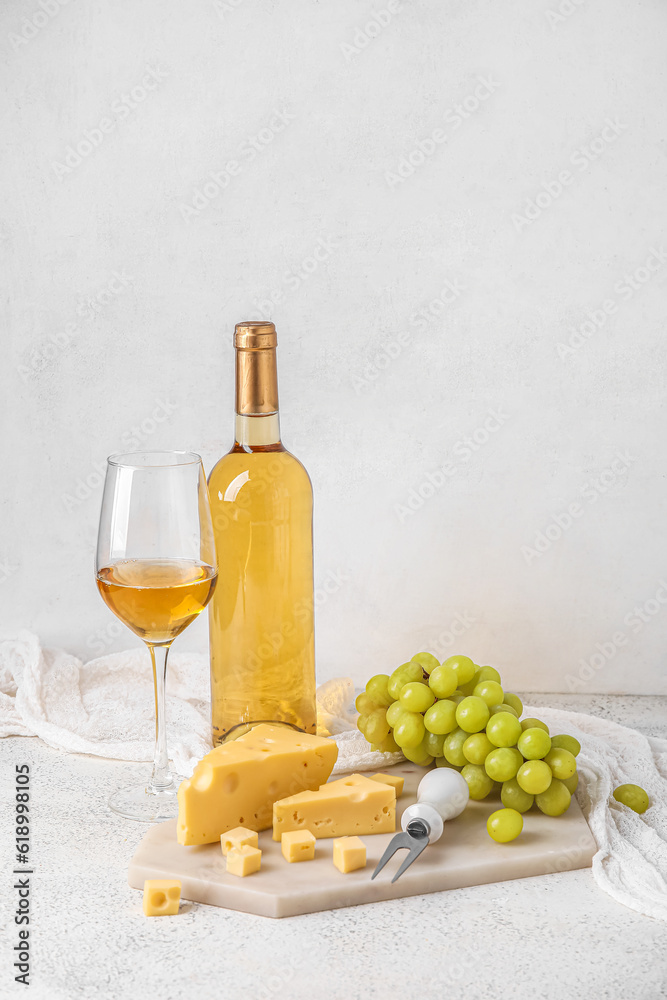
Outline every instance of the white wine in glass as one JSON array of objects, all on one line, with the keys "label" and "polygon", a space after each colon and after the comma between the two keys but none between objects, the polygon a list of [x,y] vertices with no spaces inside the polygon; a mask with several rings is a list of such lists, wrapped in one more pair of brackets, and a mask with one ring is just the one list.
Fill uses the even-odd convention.
[{"label": "white wine in glass", "polygon": [[149,781],[114,793],[109,802],[111,808],[125,817],[146,822],[159,821],[177,816],[177,782],[169,771],[165,719],[165,690],[167,659],[171,643],[207,606],[217,583],[217,567],[207,487],[200,456],[183,452],[143,452],[109,457],[101,511],[96,564],[97,584],[100,594],[113,613],[147,644],[152,659],[156,712],[156,738],[153,770]]}]

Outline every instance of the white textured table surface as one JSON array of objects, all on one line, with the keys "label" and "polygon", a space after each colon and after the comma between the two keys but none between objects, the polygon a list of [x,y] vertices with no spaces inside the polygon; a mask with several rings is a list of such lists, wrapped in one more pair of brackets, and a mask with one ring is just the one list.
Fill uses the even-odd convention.
[{"label": "white textured table surface", "polygon": [[[502,1000],[524,995],[531,999],[652,1000],[667,996],[667,927],[620,905],[596,888],[590,869],[403,899],[276,921],[198,904],[186,904],[177,918],[144,918],[140,893],[127,887],[127,864],[145,828],[109,814],[105,802],[110,790],[143,777],[147,766],[55,752],[37,739],[1,739],[0,862],[2,866],[0,995],[69,1000],[146,997],[257,1000],[265,998],[367,1000],[375,998],[458,1000]],[[17,941],[14,921],[12,813],[14,765],[31,764],[32,860],[31,987],[13,983],[12,950]],[[667,698],[535,695],[526,700],[609,717],[653,735],[667,735]]]}]

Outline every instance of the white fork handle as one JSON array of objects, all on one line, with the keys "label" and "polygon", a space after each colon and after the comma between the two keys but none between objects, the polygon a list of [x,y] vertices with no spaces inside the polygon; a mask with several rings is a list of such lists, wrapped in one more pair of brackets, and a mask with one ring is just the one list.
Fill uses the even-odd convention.
[{"label": "white fork handle", "polygon": [[420,803],[418,802],[406,808],[402,814],[401,825],[403,830],[406,831],[409,823],[414,820],[419,819],[425,822],[428,832],[428,838],[429,844],[436,842],[442,835],[444,827],[444,822],[439,812],[432,806],[426,803]]},{"label": "white fork handle", "polygon": [[409,821],[420,818],[427,824],[429,831],[429,843],[435,843],[442,835],[445,820],[454,818],[462,813],[469,801],[469,791],[468,784],[459,772],[451,768],[437,768],[426,773],[418,786],[417,803],[408,807],[403,813],[401,823],[402,829],[406,831]]}]

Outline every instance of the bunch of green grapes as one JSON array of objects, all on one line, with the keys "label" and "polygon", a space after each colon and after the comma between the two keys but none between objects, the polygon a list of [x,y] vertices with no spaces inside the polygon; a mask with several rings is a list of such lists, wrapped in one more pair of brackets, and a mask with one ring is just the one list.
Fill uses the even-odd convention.
[{"label": "bunch of green grapes", "polygon": [[566,813],[578,783],[576,758],[581,746],[573,736],[563,735],[550,736],[548,726],[536,718],[521,719],[523,704],[518,696],[504,691],[498,671],[489,666],[478,666],[468,657],[455,654],[441,663],[431,654],[422,651],[388,675],[379,673],[371,678],[355,703],[360,714],[356,725],[375,751],[402,752],[407,759],[425,767],[433,764],[458,769],[468,783],[471,800],[485,799],[494,787],[499,787],[504,808],[490,816],[488,830],[494,839],[504,842],[517,836],[522,826],[521,815],[534,806],[551,817]]}]

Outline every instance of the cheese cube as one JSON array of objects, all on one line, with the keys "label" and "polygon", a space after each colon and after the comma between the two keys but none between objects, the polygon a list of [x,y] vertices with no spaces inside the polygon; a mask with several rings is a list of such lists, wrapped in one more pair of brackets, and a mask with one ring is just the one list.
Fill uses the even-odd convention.
[{"label": "cheese cube", "polygon": [[146,916],[169,915],[178,914],[181,890],[181,881],[174,879],[154,879],[144,881],[143,904],[143,912]]},{"label": "cheese cube", "polygon": [[218,746],[198,763],[191,778],[183,781],[178,790],[177,840],[182,845],[216,843],[222,834],[239,826],[258,832],[271,826],[273,803],[278,799],[304,789],[316,789],[329,777],[337,757],[337,745],[331,740],[297,731],[286,726],[260,724],[237,739]]},{"label": "cheese cube", "polygon": [[273,807],[273,840],[280,840],[284,833],[294,830],[308,830],[317,838],[323,838],[351,835],[394,832],[396,793],[393,787],[371,779],[363,774],[354,774],[323,785],[316,791],[305,791],[276,801]]},{"label": "cheese cube", "polygon": [[237,827],[221,835],[220,840],[223,857],[227,855],[230,849],[245,846],[258,847],[258,833],[243,827]]},{"label": "cheese cube", "polygon": [[365,868],[366,864],[366,847],[359,837],[353,836],[333,839],[333,862],[335,867],[342,873],[347,873],[361,868]]},{"label": "cheese cube", "polygon": [[262,852],[258,848],[247,845],[231,848],[227,854],[226,859],[226,869],[228,873],[243,877],[247,876],[260,870]]},{"label": "cheese cube", "polygon": [[402,794],[404,785],[404,778],[400,776],[381,773],[375,773],[368,776],[373,780],[386,784],[391,785],[395,788],[397,799]]},{"label": "cheese cube", "polygon": [[288,862],[298,862],[314,859],[316,839],[308,830],[296,830],[284,833],[281,838],[281,850],[283,855]]}]

